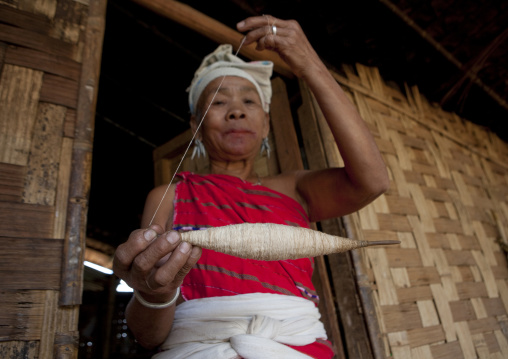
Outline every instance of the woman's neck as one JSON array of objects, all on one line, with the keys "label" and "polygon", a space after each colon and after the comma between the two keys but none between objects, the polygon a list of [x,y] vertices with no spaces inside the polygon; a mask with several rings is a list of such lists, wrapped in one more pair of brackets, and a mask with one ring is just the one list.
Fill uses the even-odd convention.
[{"label": "woman's neck", "polygon": [[209,169],[211,174],[222,174],[237,177],[243,180],[255,183],[259,181],[259,176],[255,172],[253,167],[253,163],[250,161],[224,162],[211,160]]}]

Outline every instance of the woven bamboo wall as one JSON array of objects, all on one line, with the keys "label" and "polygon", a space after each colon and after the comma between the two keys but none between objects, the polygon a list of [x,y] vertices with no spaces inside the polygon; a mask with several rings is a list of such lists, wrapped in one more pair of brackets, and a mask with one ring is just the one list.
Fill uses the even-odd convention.
[{"label": "woven bamboo wall", "polygon": [[369,240],[382,239],[393,239],[402,241],[399,246],[371,247],[358,251],[357,268],[366,275],[377,314],[374,319],[378,321],[385,348],[382,356],[398,358],[508,358],[508,270],[506,254],[501,248],[506,247],[508,228],[508,145],[490,132],[428,103],[418,92],[417,88],[406,89],[407,97],[385,84],[376,69],[357,66],[356,71],[346,70],[347,78],[336,76],[339,82],[348,90],[374,135],[387,165],[391,179],[391,189],[372,204],[348,219],[357,230],[355,235]]},{"label": "woven bamboo wall", "polygon": [[104,25],[105,1],[41,0],[0,1],[0,313],[0,358],[69,358],[77,356],[77,326],[78,306],[81,300],[82,255],[84,247],[84,229],[88,195],[95,101]]}]

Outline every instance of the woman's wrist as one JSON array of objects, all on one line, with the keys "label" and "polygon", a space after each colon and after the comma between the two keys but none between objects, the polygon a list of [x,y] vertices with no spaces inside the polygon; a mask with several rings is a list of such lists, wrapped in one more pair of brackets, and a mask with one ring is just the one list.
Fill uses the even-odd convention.
[{"label": "woman's wrist", "polygon": [[135,290],[134,291],[134,296],[139,303],[145,307],[153,309],[160,309],[167,308],[173,305],[176,301],[177,300],[180,293],[180,288],[178,287],[176,291],[174,296],[168,301],[163,303],[153,303],[148,301],[144,298],[142,296],[139,291]]}]

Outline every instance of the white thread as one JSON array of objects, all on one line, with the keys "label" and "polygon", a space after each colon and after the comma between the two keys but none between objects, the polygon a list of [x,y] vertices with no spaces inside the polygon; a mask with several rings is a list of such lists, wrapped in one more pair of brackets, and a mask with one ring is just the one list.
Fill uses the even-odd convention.
[{"label": "white thread", "polygon": [[[190,141],[176,169],[156,209],[150,221],[149,226],[151,225],[166,196],[169,189],[182,163],[201,126],[212,104],[222,85],[224,80],[227,75],[224,75],[211,100],[208,106],[197,127],[195,132]],[[246,38],[245,36],[244,36],[235,54],[237,56]]]}]

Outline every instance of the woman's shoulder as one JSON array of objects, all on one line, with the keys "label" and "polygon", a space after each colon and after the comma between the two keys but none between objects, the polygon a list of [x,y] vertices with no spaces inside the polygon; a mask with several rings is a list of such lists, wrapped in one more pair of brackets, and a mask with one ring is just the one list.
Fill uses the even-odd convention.
[{"label": "woman's shoulder", "polygon": [[306,204],[305,202],[298,192],[297,187],[297,183],[303,171],[295,171],[291,172],[287,172],[271,176],[261,178],[262,185],[287,196],[292,198],[298,202],[306,209]]}]

